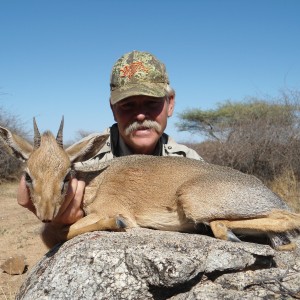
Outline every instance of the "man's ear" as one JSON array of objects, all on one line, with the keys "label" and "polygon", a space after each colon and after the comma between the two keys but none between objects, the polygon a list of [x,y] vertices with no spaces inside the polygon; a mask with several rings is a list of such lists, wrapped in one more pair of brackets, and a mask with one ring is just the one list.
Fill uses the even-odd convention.
[{"label": "man's ear", "polygon": [[170,95],[168,101],[168,117],[171,117],[173,113],[175,105],[175,95]]}]

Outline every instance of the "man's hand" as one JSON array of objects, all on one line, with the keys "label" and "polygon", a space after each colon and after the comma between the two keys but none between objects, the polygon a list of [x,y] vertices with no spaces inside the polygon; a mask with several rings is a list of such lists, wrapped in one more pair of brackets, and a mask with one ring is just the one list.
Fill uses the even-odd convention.
[{"label": "man's hand", "polygon": [[[57,224],[68,225],[74,223],[84,216],[84,213],[82,207],[82,202],[84,193],[85,185],[85,181],[79,181],[75,178],[72,178],[69,183],[67,194],[66,194],[64,203],[62,205],[58,214],[53,221]],[[26,185],[24,176],[22,176],[18,189],[17,198],[18,203],[22,206],[28,209],[36,214],[36,210],[30,198],[29,191]]]}]

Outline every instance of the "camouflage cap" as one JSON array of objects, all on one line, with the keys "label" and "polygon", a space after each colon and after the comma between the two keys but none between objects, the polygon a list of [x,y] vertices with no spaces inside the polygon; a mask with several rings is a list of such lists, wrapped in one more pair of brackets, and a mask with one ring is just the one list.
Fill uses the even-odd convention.
[{"label": "camouflage cap", "polygon": [[110,84],[111,94],[110,101],[112,105],[130,96],[143,95],[157,97],[164,97],[166,93],[166,88],[169,83],[167,72],[164,64],[159,61],[155,56],[147,52],[141,52],[135,50],[124,55],[117,61],[113,67],[110,80]]}]

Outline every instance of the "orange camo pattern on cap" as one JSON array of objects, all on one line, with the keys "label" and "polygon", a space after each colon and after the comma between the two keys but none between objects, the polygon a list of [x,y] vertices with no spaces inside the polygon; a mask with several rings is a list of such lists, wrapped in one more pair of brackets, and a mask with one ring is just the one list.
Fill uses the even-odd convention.
[{"label": "orange camo pattern on cap", "polygon": [[143,62],[141,61],[136,61],[138,62],[133,62],[130,64],[125,66],[121,69],[120,70],[120,77],[128,77],[130,80],[134,74],[138,72],[143,71],[146,73],[148,73],[148,68],[145,67]]}]

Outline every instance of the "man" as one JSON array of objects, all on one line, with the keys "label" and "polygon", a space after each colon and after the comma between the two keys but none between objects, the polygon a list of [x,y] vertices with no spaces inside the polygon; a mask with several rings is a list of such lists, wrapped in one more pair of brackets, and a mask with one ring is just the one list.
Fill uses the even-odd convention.
[{"label": "man", "polygon": [[[91,163],[98,161],[104,161],[112,159],[115,157],[136,154],[141,154],[161,156],[181,156],[201,160],[203,159],[193,150],[183,145],[175,143],[164,131],[167,125],[167,119],[172,116],[175,103],[175,91],[170,87],[167,72],[164,64],[151,54],[146,52],[133,51],[122,56],[113,66],[110,83],[111,95],[110,100],[110,104],[116,123],[110,128],[105,131],[109,136],[105,145],[91,161]],[[85,185],[84,181],[77,181],[77,179],[72,179],[64,203],[59,214],[53,222],[61,224],[72,224],[84,216],[84,212],[81,208]],[[30,199],[24,178],[22,178],[19,187],[17,200],[19,204],[29,209],[35,213],[35,209]]]}]

